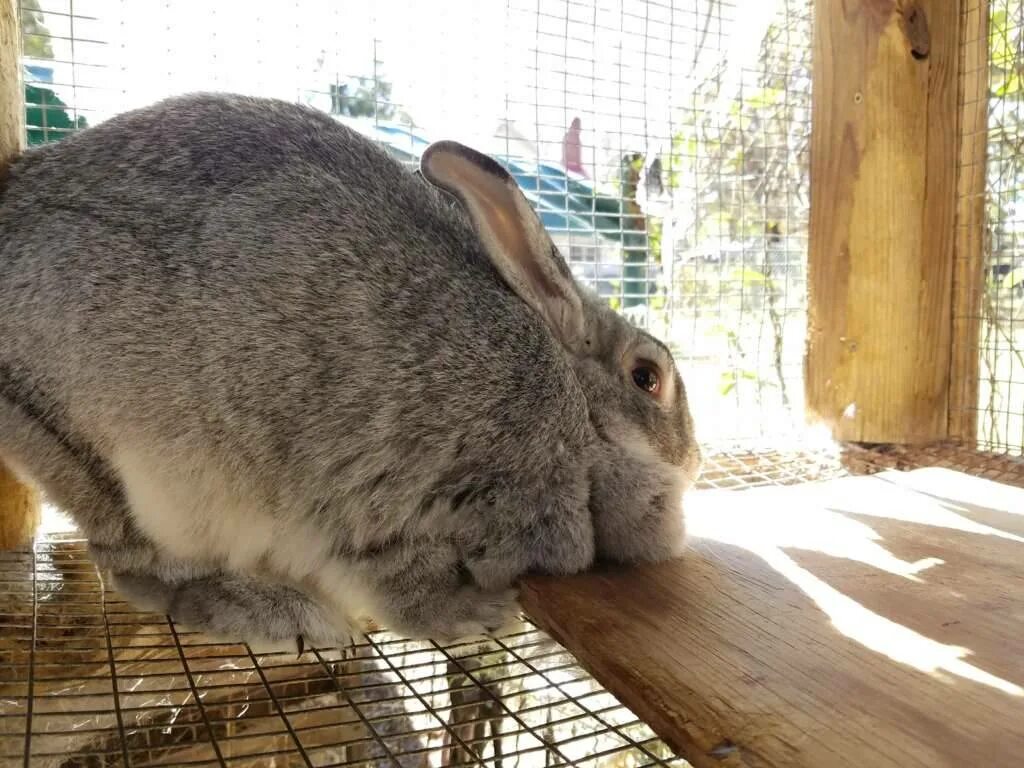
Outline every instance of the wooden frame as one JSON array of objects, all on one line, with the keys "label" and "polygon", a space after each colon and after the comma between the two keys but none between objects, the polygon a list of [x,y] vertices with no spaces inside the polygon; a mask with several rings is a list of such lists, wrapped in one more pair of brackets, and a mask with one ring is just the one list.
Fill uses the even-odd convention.
[{"label": "wooden frame", "polygon": [[0,0],[0,166],[21,152],[24,129],[23,98],[20,55],[20,28],[17,7],[17,0]]},{"label": "wooden frame", "polygon": [[949,426],[955,216],[957,211],[958,108],[961,3],[953,0],[902,0],[898,2],[818,0],[815,16],[810,242],[808,273],[808,336],[805,369],[806,406],[809,418],[829,425],[836,440],[877,443],[924,443],[946,438]]},{"label": "wooden frame", "polygon": [[[20,27],[16,0],[0,0],[0,185],[3,184],[6,164],[21,152],[24,136],[24,111],[20,53]],[[40,518],[40,505],[38,492],[33,488],[25,485],[6,467],[0,462],[0,550],[25,547],[31,543]]]},{"label": "wooden frame", "polygon": [[961,42],[959,151],[957,185],[957,213],[955,247],[952,356],[950,373],[949,436],[966,445],[975,446],[978,431],[980,362],[979,358],[980,318],[984,287],[984,272],[987,249],[987,224],[985,219],[988,103],[989,89],[988,42],[989,0],[961,0]]}]

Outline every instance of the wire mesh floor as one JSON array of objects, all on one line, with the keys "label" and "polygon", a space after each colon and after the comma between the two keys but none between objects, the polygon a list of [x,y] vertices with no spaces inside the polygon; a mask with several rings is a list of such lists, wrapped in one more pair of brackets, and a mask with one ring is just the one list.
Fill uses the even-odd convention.
[{"label": "wire mesh floor", "polygon": [[592,679],[570,655],[525,621],[520,630],[483,647],[413,643],[380,632],[345,650],[312,650],[299,659],[292,654],[255,655],[245,645],[208,642],[203,636],[182,631],[165,618],[138,612],[102,585],[81,541],[54,538],[37,542],[33,552],[0,554],[0,762],[8,766],[336,766],[355,765],[620,766],[685,765],[649,729]]},{"label": "wire mesh floor", "polygon": [[[57,533],[43,537],[30,552],[0,553],[0,766],[86,766],[420,766],[477,765],[511,767],[687,765],[642,722],[599,685],[572,656],[525,620],[519,630],[486,645],[438,646],[375,632],[351,648],[309,651],[299,660],[292,654],[255,655],[245,644],[216,643],[179,629],[164,617],[138,612],[104,587],[80,539]],[[785,485],[883,469],[944,466],[1024,486],[1024,462],[942,444],[920,449],[845,448],[841,451],[749,450],[709,452],[702,478],[703,487],[740,489],[762,485]]]}]

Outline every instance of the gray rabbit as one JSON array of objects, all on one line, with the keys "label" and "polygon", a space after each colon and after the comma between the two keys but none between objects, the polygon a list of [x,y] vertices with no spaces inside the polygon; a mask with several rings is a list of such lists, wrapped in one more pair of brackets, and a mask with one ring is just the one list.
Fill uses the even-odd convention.
[{"label": "gray rabbit", "polygon": [[198,93],[129,112],[53,145],[31,150],[10,165],[0,191],[0,457],[71,513],[89,540],[92,556],[129,600],[199,629],[258,642],[333,644],[361,630],[368,618],[409,636],[448,639],[492,632],[515,613],[515,581],[525,573],[571,574],[602,560],[626,563],[675,557],[684,545],[683,495],[701,463],[684,388],[668,349],[578,286],[528,202],[499,163],[455,142],[435,142],[423,155],[417,176],[372,142],[315,110],[279,101]]}]

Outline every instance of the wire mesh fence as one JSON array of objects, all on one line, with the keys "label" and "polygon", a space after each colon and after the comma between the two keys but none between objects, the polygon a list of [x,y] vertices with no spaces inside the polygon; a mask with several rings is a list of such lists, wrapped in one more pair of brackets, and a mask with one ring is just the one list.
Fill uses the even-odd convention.
[{"label": "wire mesh fence", "polygon": [[364,4],[303,0],[251,10],[229,4],[203,4],[181,0],[21,0],[29,144],[51,141],[167,95],[196,90],[228,90],[304,102],[329,112],[385,145],[401,160],[413,166],[429,141],[458,138],[500,158],[526,193],[578,276],[618,308],[671,344],[680,360],[705,440],[777,434],[791,430],[801,415],[810,112],[810,0],[672,2],[653,0],[492,0],[425,5],[406,0]]},{"label": "wire mesh fence", "polygon": [[[703,440],[754,438],[791,433],[802,421],[802,359],[805,335],[812,0],[712,0],[690,4],[646,0],[466,1],[427,9],[408,0],[393,0],[370,7],[308,0],[247,12],[230,5],[158,0],[21,0],[29,144],[43,143],[170,94],[196,90],[229,90],[301,101],[330,112],[383,144],[410,167],[434,138],[459,138],[497,156],[513,174],[581,279],[672,346],[681,361]],[[962,13],[986,17],[984,24],[963,24],[985,36],[987,90],[964,91],[966,98],[986,98],[984,125],[964,125],[964,131],[986,134],[984,159],[961,166],[960,172],[984,176],[984,270],[983,286],[968,312],[979,328],[976,422],[982,447],[1024,453],[1024,288],[1021,125],[1024,1],[970,0]]]},{"label": "wire mesh fence", "polygon": [[988,57],[986,99],[986,160],[984,168],[985,225],[984,240],[984,274],[980,307],[978,415],[979,437],[983,446],[1018,454],[1024,453],[1024,3],[1020,0],[993,0],[988,4],[987,43]]}]

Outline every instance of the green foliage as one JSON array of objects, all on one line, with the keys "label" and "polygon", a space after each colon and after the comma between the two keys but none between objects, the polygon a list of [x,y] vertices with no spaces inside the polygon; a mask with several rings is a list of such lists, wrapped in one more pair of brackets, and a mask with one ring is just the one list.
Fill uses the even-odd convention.
[{"label": "green foliage", "polygon": [[744,350],[740,336],[734,329],[721,324],[717,324],[708,331],[710,335],[722,337],[729,351],[725,364],[719,375],[719,394],[724,397],[733,394],[739,395],[739,387],[742,382],[754,383],[758,388],[768,386],[779,387],[778,383],[765,376],[754,366],[749,365],[748,356]]},{"label": "green foliage", "polygon": [[329,89],[332,102],[330,112],[334,114],[352,117],[370,117],[387,121],[395,118],[396,108],[391,102],[392,84],[379,78],[369,77],[358,77],[346,84],[330,84]]},{"label": "green foliage", "polygon": [[609,299],[609,304],[612,309],[619,311],[622,309],[622,301],[621,297],[622,285],[621,281],[616,280],[609,281],[614,294]]},{"label": "green foliage", "polygon": [[1008,9],[1000,9],[993,12],[990,19],[990,50],[991,84],[992,94],[998,98],[1020,95],[1024,84],[1024,57],[1022,57],[1022,14],[1020,8],[1015,8],[1016,13],[1012,15]]},{"label": "green foliage", "polygon": [[[86,127],[88,122],[81,116],[74,120],[68,113],[67,105],[51,89],[28,83],[25,88],[27,139],[29,145],[36,145],[61,139],[73,130]],[[53,59],[54,54],[49,37],[50,33],[44,22],[44,16],[37,0],[21,0],[21,21],[25,56],[41,59]]]},{"label": "green foliage", "polygon": [[756,371],[748,370],[731,369],[721,372],[719,393],[723,396],[729,395],[737,386],[740,381],[743,380],[754,382],[758,381],[759,377]]},{"label": "green foliage", "polygon": [[43,14],[40,10],[38,0],[21,0],[20,6],[23,41],[23,52],[25,56],[42,59],[54,59],[54,54],[49,37],[49,32],[43,23]]},{"label": "green foliage", "polygon": [[707,275],[700,265],[692,263],[684,263],[676,266],[675,271],[674,289],[676,294],[681,297],[684,307],[713,306],[715,302],[715,296],[719,290],[720,282],[713,276]]},{"label": "green foliage", "polygon": [[685,245],[694,246],[708,240],[734,240],[764,236],[767,221],[802,220],[801,209],[806,210],[809,158],[808,125],[810,102],[810,47],[793,43],[810,36],[809,20],[798,11],[787,8],[784,16],[790,20],[790,27],[770,26],[761,45],[758,88],[745,87],[736,94],[722,92],[721,70],[698,85],[693,94],[691,107],[681,112],[668,156],[662,163],[670,170],[668,182],[672,188],[692,191],[694,214],[689,230],[681,233]]},{"label": "green foliage", "polygon": [[[700,353],[715,361],[718,396],[733,398],[738,407],[763,406],[766,396],[788,407],[786,371],[791,366],[786,317],[803,303],[804,295],[785,295],[803,273],[793,270],[786,244],[791,237],[802,239],[809,210],[809,161],[811,56],[809,3],[803,0],[781,0],[777,22],[767,27],[755,69],[743,70],[741,86],[730,92],[723,89],[738,85],[729,64],[718,59],[688,97],[687,108],[674,115],[675,133],[662,163],[675,198],[686,201],[675,221],[676,240],[689,257],[673,269],[673,309],[693,315],[695,322],[718,322],[701,333]],[[714,61],[721,53],[713,46],[698,54]]]},{"label": "green foliage", "polygon": [[744,107],[748,110],[758,111],[770,108],[779,104],[785,92],[782,88],[774,87],[765,87],[744,100]]},{"label": "green foliage", "polygon": [[62,139],[74,130],[88,127],[84,116],[73,120],[68,113],[67,106],[52,90],[28,84],[25,88],[27,137],[28,144],[32,146]]},{"label": "green foliage", "polygon": [[650,258],[659,263],[661,262],[662,256],[662,243],[663,223],[661,219],[654,217],[647,217],[647,233],[648,253]]},{"label": "green foliage", "polygon": [[988,156],[986,206],[991,229],[991,248],[994,263],[1008,263],[1013,267],[1020,267],[1018,242],[1024,234],[1020,221],[1021,196],[1015,192],[1024,188],[1024,153],[1021,146],[1024,141],[1024,0],[997,0],[993,5],[989,26],[990,96],[988,137]]},{"label": "green foliage", "polygon": [[741,266],[730,269],[729,277],[730,281],[738,283],[745,288],[759,287],[769,290],[775,290],[776,286],[774,282],[763,273],[746,266]]}]

